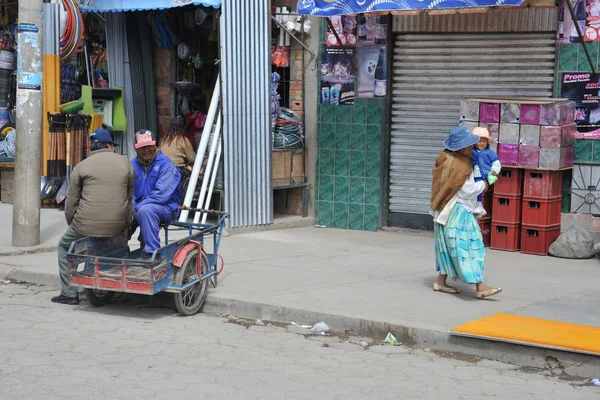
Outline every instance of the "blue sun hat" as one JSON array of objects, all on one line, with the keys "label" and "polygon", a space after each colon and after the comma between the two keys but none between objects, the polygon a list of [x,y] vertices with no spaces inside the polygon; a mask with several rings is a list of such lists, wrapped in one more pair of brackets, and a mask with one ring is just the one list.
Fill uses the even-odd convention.
[{"label": "blue sun hat", "polygon": [[464,126],[457,126],[451,130],[448,138],[444,142],[444,147],[448,150],[453,151],[457,151],[474,145],[480,140],[479,136],[472,133]]}]

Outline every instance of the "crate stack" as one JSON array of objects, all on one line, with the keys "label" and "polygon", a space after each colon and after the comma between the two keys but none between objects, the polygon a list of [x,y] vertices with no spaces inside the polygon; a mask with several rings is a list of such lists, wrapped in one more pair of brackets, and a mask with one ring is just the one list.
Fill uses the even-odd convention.
[{"label": "crate stack", "polygon": [[560,224],[562,200],[562,170],[574,167],[576,125],[574,121],[574,103],[564,99],[529,98],[464,99],[461,104],[461,124],[471,130],[479,126],[487,128],[495,142],[490,147],[497,153],[502,165],[502,171],[497,182],[492,187],[494,192],[486,194],[483,205],[489,214],[478,222],[486,245],[493,249],[508,251],[520,251],[527,254],[547,255],[549,246],[560,234]]}]

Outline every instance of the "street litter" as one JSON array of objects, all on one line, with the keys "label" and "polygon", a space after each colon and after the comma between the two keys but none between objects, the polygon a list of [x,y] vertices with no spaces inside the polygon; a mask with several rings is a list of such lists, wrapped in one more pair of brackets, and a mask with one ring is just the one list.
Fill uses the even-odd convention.
[{"label": "street litter", "polygon": [[327,226],[325,225],[315,225],[316,228],[327,228]]},{"label": "street litter", "polygon": [[317,334],[326,335],[328,331],[329,332],[330,328],[328,326],[325,322],[321,322],[317,323],[313,326],[307,325],[300,325],[294,322],[290,322],[292,323],[290,324],[304,329],[308,329],[312,331],[313,333]]},{"label": "street litter", "polygon": [[316,323],[311,329],[312,332],[324,335],[330,330],[328,326],[325,322],[318,322],[320,323]]},{"label": "street litter", "polygon": [[365,341],[361,341],[360,346],[365,349],[370,345]]},{"label": "street litter", "polygon": [[265,325],[264,322],[259,319],[257,319],[255,323],[255,324],[259,326],[263,326]]},{"label": "street litter", "polygon": [[402,344],[401,343],[397,341],[397,340],[391,332],[389,332],[386,337],[384,341],[384,343],[390,344],[394,346],[398,346]]},{"label": "street litter", "polygon": [[592,379],[592,383],[596,386],[600,386],[600,379],[595,378],[597,379]]},{"label": "street litter", "polygon": [[0,283],[3,284],[9,284],[11,283],[10,280],[0,280]]}]

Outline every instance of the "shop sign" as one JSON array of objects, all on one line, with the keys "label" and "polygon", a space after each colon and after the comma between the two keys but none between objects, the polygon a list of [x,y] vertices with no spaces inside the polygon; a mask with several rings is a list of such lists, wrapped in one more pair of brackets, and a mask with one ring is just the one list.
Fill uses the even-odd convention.
[{"label": "shop sign", "polygon": [[585,72],[569,72],[562,74],[561,87],[561,97],[566,98],[572,101],[576,104],[575,117],[578,133],[578,138],[600,139],[600,77],[596,74]]}]

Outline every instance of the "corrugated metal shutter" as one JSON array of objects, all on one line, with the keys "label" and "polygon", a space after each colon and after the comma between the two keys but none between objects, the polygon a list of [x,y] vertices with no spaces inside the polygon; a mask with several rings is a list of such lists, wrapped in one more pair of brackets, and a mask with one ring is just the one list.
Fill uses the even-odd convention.
[{"label": "corrugated metal shutter", "polygon": [[221,32],[223,136],[224,155],[225,207],[230,214],[229,227],[239,227],[273,223],[272,193],[270,100],[270,3],[262,1],[257,2],[246,0],[222,0]]},{"label": "corrugated metal shutter", "polygon": [[552,97],[555,51],[555,39],[553,33],[515,34],[401,34],[396,36],[393,54],[390,173],[390,213],[428,214],[432,180],[431,170],[436,157],[442,149],[442,143],[452,128],[458,124],[461,99],[469,97],[502,96]]}]

